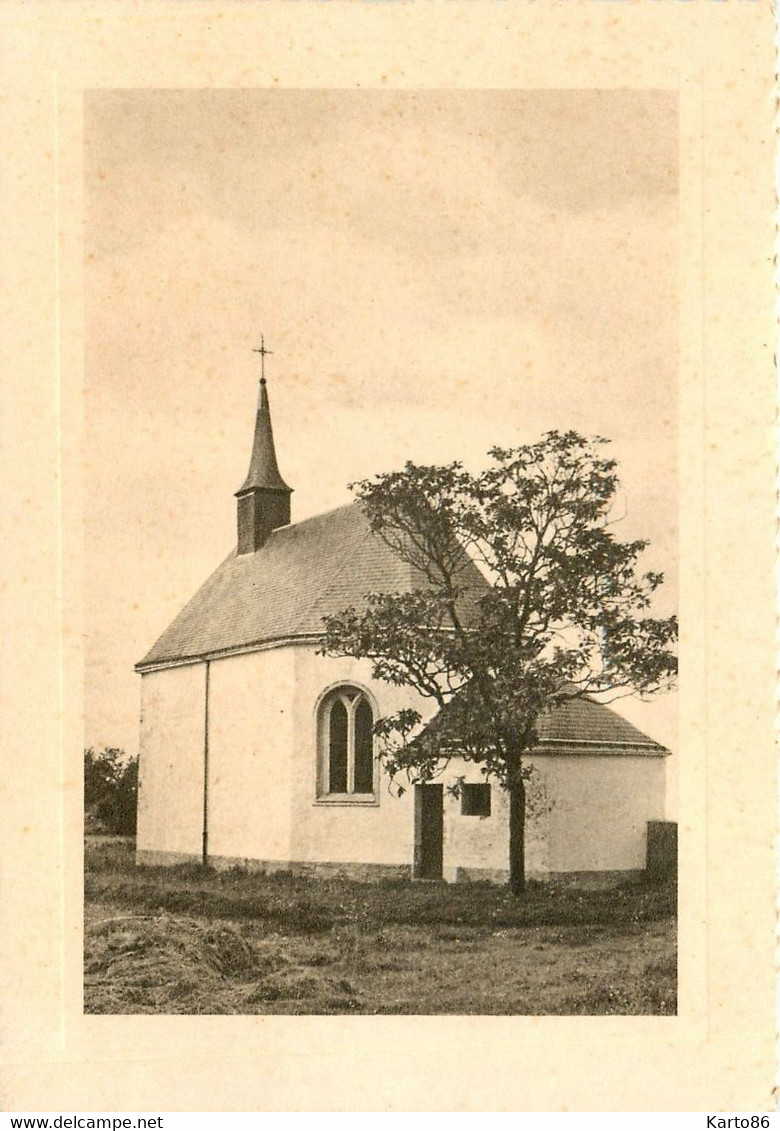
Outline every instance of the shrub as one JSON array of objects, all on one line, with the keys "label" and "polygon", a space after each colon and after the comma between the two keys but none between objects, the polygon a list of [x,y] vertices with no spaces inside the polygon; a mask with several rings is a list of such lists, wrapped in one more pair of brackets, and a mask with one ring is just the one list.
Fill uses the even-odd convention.
[{"label": "shrub", "polygon": [[123,751],[117,748],[107,747],[97,754],[93,748],[84,749],[84,790],[85,824],[87,832],[121,835],[134,835],[136,830],[136,817],[138,774],[138,762],[136,757],[127,758]]}]

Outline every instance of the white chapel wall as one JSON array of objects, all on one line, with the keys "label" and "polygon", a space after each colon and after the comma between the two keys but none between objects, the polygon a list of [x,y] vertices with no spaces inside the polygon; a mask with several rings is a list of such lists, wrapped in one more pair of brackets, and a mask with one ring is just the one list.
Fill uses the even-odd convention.
[{"label": "white chapel wall", "polygon": [[144,853],[162,853],[185,857],[200,856],[202,847],[203,785],[203,726],[205,703],[205,664],[194,664],[146,673],[141,680],[141,718],[137,847],[141,859]]},{"label": "white chapel wall", "polygon": [[367,690],[376,703],[379,715],[387,715],[404,706],[414,706],[429,717],[432,712],[431,704],[414,696],[412,692],[373,680],[369,661],[319,656],[311,645],[294,647],[295,667],[293,712],[295,737],[293,751],[292,833],[291,850],[293,861],[306,861],[399,865],[411,865],[413,848],[414,793],[411,788],[400,798],[389,794],[387,775],[380,770],[377,806],[319,804],[317,797],[317,704],[326,690],[335,684],[350,683]]},{"label": "white chapel wall", "polygon": [[[476,764],[454,759],[441,779],[446,787],[461,778],[465,784],[488,783],[491,790],[491,816],[483,817],[464,814],[461,798],[444,793],[444,875],[447,880],[461,880],[487,878],[501,879],[509,873],[509,798],[504,788],[495,779],[486,779]],[[530,875],[541,875],[549,871],[549,851],[545,784],[535,777],[528,785],[525,830],[526,871]]]},{"label": "white chapel wall", "polygon": [[[404,689],[373,681],[368,662],[318,656],[312,645],[294,645],[226,658],[210,663],[209,720],[208,850],[213,861],[318,862],[411,866],[414,840],[414,791],[411,785],[400,800],[389,791],[387,775],[380,770],[378,805],[320,804],[317,795],[317,704],[325,691],[342,682],[366,688],[382,715],[413,704],[427,717],[433,707]],[[647,821],[664,817],[666,767],[664,758],[637,756],[536,756],[536,773],[529,783],[526,834],[527,874],[634,870],[645,867]],[[170,859],[200,857],[202,846],[205,664],[192,664],[149,673],[142,678],[142,706],[138,851],[150,863],[157,852]],[[462,775],[466,782],[484,782],[477,766],[455,760],[438,780],[445,786],[443,842],[444,877],[451,880],[505,874],[508,864],[508,798],[498,784],[492,781],[490,817],[464,816],[460,800],[445,789]]]},{"label": "white chapel wall", "polygon": [[647,821],[665,817],[665,761],[664,757],[618,755],[610,756],[577,755],[536,756],[535,764],[550,804],[547,816],[542,818],[547,828],[548,867],[551,872],[606,872],[639,870],[645,867]]},{"label": "white chapel wall", "polygon": [[[295,727],[291,836],[291,860],[298,861],[380,864],[412,866],[414,838],[414,787],[402,779],[407,791],[400,799],[389,792],[387,775],[381,771],[378,807],[317,804],[317,753],[316,708],[321,696],[336,683],[351,683],[370,691],[382,716],[406,706],[415,706],[426,719],[435,712],[432,703],[408,690],[372,680],[370,663],[349,658],[320,657],[311,646],[295,647],[295,698],[293,711]],[[437,781],[445,786],[443,844],[445,878],[455,879],[459,873],[504,873],[508,867],[508,806],[505,792],[493,782],[491,816],[483,818],[462,815],[460,800],[448,794],[446,788],[462,776],[468,782],[485,782],[477,766],[454,759]],[[544,870],[546,846],[540,838],[538,822],[530,820],[527,844],[532,863],[536,870]]]},{"label": "white chapel wall", "polygon": [[[647,821],[665,817],[665,758],[621,755],[579,756],[536,756],[527,786],[525,842],[526,873],[531,877],[565,873],[637,871],[645,868]],[[444,793],[444,876],[450,880],[504,874],[508,871],[509,805],[507,792],[495,781],[491,782],[491,817],[463,816],[460,800]],[[465,782],[485,782],[476,765],[453,761],[441,779],[446,786],[462,775]]]},{"label": "white chapel wall", "polygon": [[294,674],[292,651],[289,647],[231,656],[211,663],[209,749],[209,857],[287,863],[290,859],[293,729],[292,707]]},{"label": "white chapel wall", "polygon": [[485,783],[486,779],[473,764],[452,762],[440,779],[445,786],[444,801],[443,856],[444,878],[450,881],[472,878],[479,879],[483,873],[504,872],[508,866],[508,809],[505,791],[495,782],[491,782],[491,811],[489,817],[463,815],[461,799],[448,793],[446,788],[462,775],[467,783]]}]

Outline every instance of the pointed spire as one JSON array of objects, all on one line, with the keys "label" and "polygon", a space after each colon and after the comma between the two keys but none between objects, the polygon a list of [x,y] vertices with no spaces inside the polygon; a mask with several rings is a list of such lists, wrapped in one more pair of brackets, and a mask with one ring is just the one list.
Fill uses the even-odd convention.
[{"label": "pointed spire", "polygon": [[237,497],[250,489],[262,489],[292,491],[282,478],[278,468],[265,378],[261,378],[252,452],[249,469],[244,483],[237,493]]},{"label": "pointed spire", "polygon": [[[291,516],[290,499],[292,490],[282,478],[277,463],[266,383],[264,373],[260,381],[259,396],[250,466],[244,483],[236,493],[237,505],[238,555],[253,553],[263,545],[273,530],[289,524]],[[265,350],[263,341],[260,351],[263,364],[265,355],[271,351]]]}]

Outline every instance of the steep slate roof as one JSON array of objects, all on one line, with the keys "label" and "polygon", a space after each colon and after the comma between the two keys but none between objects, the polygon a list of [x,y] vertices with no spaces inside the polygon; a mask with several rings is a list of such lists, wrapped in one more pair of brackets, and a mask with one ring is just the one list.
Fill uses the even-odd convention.
[{"label": "steep slate roof", "polygon": [[[310,638],[323,634],[322,618],[352,605],[360,606],[367,592],[402,592],[425,587],[425,579],[397,556],[370,528],[360,504],[354,503],[304,521],[272,531],[264,545],[254,553],[238,555],[234,550],[208,579],[136,667],[140,669],[298,638]],[[488,584],[464,553],[464,582],[470,587],[483,590]]]},{"label": "steep slate roof", "polygon": [[[313,639],[323,634],[322,618],[352,605],[360,607],[368,592],[402,592],[425,587],[425,579],[391,550],[370,528],[360,504],[354,503],[301,522],[272,531],[264,545],[254,553],[238,555],[234,549],[186,605],[136,668],[141,671],[168,664],[299,639]],[[538,719],[538,754],[633,754],[663,756],[670,752],[606,706],[586,697],[568,701]],[[477,591],[486,589],[488,583],[464,552],[463,584]]]}]

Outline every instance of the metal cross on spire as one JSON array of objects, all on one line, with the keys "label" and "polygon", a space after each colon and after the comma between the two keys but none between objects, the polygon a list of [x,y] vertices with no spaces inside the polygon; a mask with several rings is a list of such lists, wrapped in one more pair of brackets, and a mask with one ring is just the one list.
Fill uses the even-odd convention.
[{"label": "metal cross on spire", "polygon": [[265,383],[264,365],[265,357],[273,352],[265,348],[263,335],[261,335],[261,347],[257,348],[253,348],[253,352],[260,354],[261,358],[261,382]]}]

